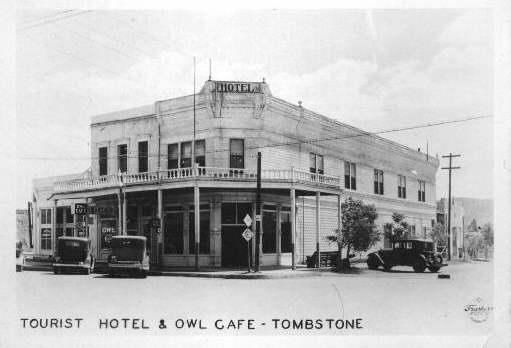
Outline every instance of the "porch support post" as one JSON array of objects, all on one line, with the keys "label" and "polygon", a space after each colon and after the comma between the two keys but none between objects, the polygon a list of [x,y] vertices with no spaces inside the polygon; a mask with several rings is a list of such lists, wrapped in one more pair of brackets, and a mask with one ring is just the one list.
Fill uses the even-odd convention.
[{"label": "porch support post", "polygon": [[199,262],[200,240],[200,194],[198,185],[197,181],[195,181],[194,190],[194,204],[195,232],[195,268],[198,272],[199,268]]},{"label": "porch support post", "polygon": [[[341,198],[341,194],[338,194],[337,197],[337,219],[338,237],[342,236],[341,235],[342,225],[342,211]],[[337,259],[342,261],[342,255],[339,255],[339,257]],[[339,252],[340,254],[340,249]]]},{"label": "porch support post", "polygon": [[122,209],[121,194],[121,190],[120,188],[118,195],[117,193],[118,203],[118,225],[119,235],[122,235]]},{"label": "porch support post", "polygon": [[318,263],[317,265],[318,269],[321,265],[320,264],[321,259],[320,256],[320,248],[319,244],[320,238],[320,193],[318,190],[316,193],[316,250],[318,259]]},{"label": "porch support post", "polygon": [[[72,212],[71,212],[73,215],[73,236],[77,237],[78,236],[77,219],[77,215]],[[87,217],[89,216],[87,215],[86,215]]]},{"label": "porch support post", "polygon": [[295,249],[296,245],[296,225],[295,221],[296,211],[295,190],[294,188],[291,188],[290,192],[291,218],[291,223],[292,245],[292,270],[296,270],[296,253]]},{"label": "porch support post", "polygon": [[156,259],[156,264],[160,265],[160,246],[161,244],[160,239],[162,235],[163,231],[163,194],[161,189],[157,189],[157,216],[159,220],[159,236],[157,244]]},{"label": "porch support post", "polygon": [[123,235],[127,235],[127,193],[125,192],[123,193],[122,212],[122,233]]},{"label": "porch support post", "polygon": [[51,227],[52,235],[51,233],[52,241],[53,256],[57,256],[57,246],[56,227],[57,205],[57,199],[54,200],[54,205],[51,211]]}]

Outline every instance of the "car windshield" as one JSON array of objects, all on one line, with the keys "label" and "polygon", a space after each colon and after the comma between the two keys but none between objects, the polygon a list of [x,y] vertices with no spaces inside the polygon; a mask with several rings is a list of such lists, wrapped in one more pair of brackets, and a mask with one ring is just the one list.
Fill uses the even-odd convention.
[{"label": "car windshield", "polygon": [[118,261],[141,261],[145,250],[145,241],[140,239],[123,239],[117,238],[111,240],[112,255],[116,257]]},{"label": "car windshield", "polygon": [[87,258],[88,252],[88,241],[68,240],[59,240],[58,251],[58,256],[60,256],[63,261],[72,262],[83,262]]},{"label": "car windshield", "polygon": [[416,248],[417,250],[422,252],[423,251],[433,251],[433,243],[429,242],[424,242],[420,241],[422,242],[416,242]]}]

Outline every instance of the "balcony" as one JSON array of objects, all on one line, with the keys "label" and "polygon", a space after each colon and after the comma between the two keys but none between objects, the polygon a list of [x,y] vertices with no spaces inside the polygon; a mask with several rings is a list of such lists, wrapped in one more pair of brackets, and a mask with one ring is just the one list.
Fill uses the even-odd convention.
[{"label": "balcony", "polygon": [[[257,170],[247,169],[226,168],[208,167],[199,167],[195,168],[184,168],[164,170],[141,173],[122,173],[93,178],[62,181],[54,183],[54,193],[65,193],[76,192],[143,185],[159,185],[170,183],[188,182],[195,179],[200,181],[219,182],[255,182],[257,177]],[[263,169],[261,172],[261,179],[263,183],[282,183],[287,185],[296,184],[332,190],[340,190],[342,186],[341,177],[318,174],[291,168],[293,169]]]}]

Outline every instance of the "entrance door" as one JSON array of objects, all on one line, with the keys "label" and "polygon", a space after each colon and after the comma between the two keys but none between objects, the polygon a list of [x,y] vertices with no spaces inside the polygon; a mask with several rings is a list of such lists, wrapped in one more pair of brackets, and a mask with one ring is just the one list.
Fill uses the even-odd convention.
[{"label": "entrance door", "polygon": [[223,225],[222,228],[222,267],[242,267],[248,265],[247,243],[245,239],[243,238],[242,233],[247,226],[242,225],[228,226]]}]

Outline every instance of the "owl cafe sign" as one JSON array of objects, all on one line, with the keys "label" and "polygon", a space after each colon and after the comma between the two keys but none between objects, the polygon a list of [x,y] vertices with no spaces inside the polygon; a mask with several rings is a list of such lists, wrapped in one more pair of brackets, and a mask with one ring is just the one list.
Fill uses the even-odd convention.
[{"label": "owl cafe sign", "polygon": [[218,80],[215,84],[215,88],[214,92],[221,93],[262,93],[261,83],[245,82],[220,82]]}]

